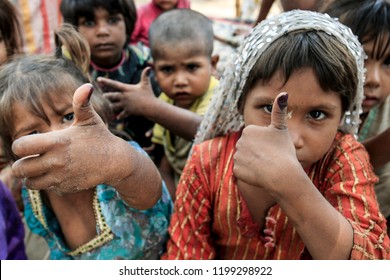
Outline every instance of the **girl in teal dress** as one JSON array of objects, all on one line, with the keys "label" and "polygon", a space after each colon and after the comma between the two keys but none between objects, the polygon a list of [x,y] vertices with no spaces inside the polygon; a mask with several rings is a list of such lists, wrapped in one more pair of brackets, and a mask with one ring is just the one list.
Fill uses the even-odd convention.
[{"label": "girl in teal dress", "polygon": [[[160,176],[157,169],[151,160],[136,142],[123,140],[110,132],[106,124],[110,113],[109,107],[100,92],[92,94],[93,88],[81,70],[89,56],[89,49],[75,30],[69,26],[65,26],[57,35],[56,40],[59,44],[55,56],[33,56],[17,58],[2,68],[0,72],[0,131],[7,155],[14,160],[13,170],[16,176],[24,178],[23,197],[26,221],[31,231],[44,237],[50,247],[50,259],[158,259],[163,252],[168,235],[167,230],[172,209],[172,201]],[[64,48],[66,53],[73,61],[63,55]]]}]

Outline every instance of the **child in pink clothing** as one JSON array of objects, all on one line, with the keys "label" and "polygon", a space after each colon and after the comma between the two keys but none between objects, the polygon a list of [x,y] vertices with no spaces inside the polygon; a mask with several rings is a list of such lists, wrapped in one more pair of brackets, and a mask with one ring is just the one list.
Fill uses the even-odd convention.
[{"label": "child in pink clothing", "polygon": [[142,6],[137,9],[137,19],[135,27],[131,37],[131,43],[134,44],[141,43],[149,47],[149,41],[148,34],[150,26],[155,19],[162,13],[169,10],[177,8],[180,9],[190,8],[190,0],[153,0],[148,3]]}]

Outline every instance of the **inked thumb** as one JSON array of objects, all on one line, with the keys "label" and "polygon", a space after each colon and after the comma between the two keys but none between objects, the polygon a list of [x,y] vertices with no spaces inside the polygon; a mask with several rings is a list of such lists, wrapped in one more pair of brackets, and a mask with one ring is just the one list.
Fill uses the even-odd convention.
[{"label": "inked thumb", "polygon": [[271,118],[271,125],[280,130],[287,130],[287,124],[286,120],[287,112],[288,97],[288,93],[284,92],[283,92],[278,95],[274,101]]},{"label": "inked thumb", "polygon": [[94,90],[93,85],[88,83],[79,87],[75,92],[73,98],[74,121],[74,124],[78,123],[82,123],[92,118],[94,118],[95,114],[93,107],[90,101],[90,99]]}]

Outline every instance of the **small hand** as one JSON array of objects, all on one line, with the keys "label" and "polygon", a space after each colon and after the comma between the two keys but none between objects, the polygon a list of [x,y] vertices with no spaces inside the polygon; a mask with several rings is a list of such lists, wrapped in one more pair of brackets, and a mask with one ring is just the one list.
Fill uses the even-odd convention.
[{"label": "small hand", "polygon": [[273,193],[280,186],[281,180],[285,179],[291,170],[291,165],[300,167],[296,154],[294,146],[288,132],[286,120],[287,102],[288,97],[287,93],[280,93],[274,101],[271,118],[271,123],[268,127],[264,127],[252,125],[245,127],[241,136],[236,145],[237,150],[234,156],[234,166],[233,171],[235,176],[240,180],[251,185],[261,187]]},{"label": "small hand", "polygon": [[73,97],[74,122],[70,127],[60,130],[39,134],[25,136],[18,139],[13,143],[12,147],[13,151],[20,159],[13,164],[13,171],[15,176],[24,179],[27,186],[32,189],[53,189],[60,192],[72,192],[93,187],[105,181],[103,174],[110,173],[106,170],[110,168],[110,160],[113,156],[110,146],[116,141],[114,136],[110,133],[106,125],[95,111],[89,100],[93,91],[92,85],[86,84],[77,89]]},{"label": "small hand", "polygon": [[107,87],[115,89],[118,92],[110,92],[104,93],[104,96],[109,99],[112,104],[114,111],[120,112],[117,118],[119,120],[125,118],[130,115],[144,115],[146,109],[150,104],[156,98],[153,92],[148,74],[150,70],[150,67],[144,69],[142,73],[140,82],[135,85],[127,84],[117,81],[101,77],[97,79],[98,83],[103,87]]}]

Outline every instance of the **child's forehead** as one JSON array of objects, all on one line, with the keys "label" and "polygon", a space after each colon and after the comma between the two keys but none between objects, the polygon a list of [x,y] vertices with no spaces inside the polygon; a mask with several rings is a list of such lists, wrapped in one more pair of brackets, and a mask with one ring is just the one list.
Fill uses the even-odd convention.
[{"label": "child's forehead", "polygon": [[173,42],[162,42],[157,44],[154,50],[154,53],[157,54],[155,59],[174,56],[179,54],[189,56],[201,56],[210,57],[207,53],[205,45],[199,42],[197,43],[190,40],[183,40],[185,41]]},{"label": "child's forehead", "polygon": [[386,58],[390,56],[390,29],[387,34],[383,34],[374,38],[370,37],[367,37],[363,38],[363,47],[368,58],[381,59],[383,58],[388,59]]}]

